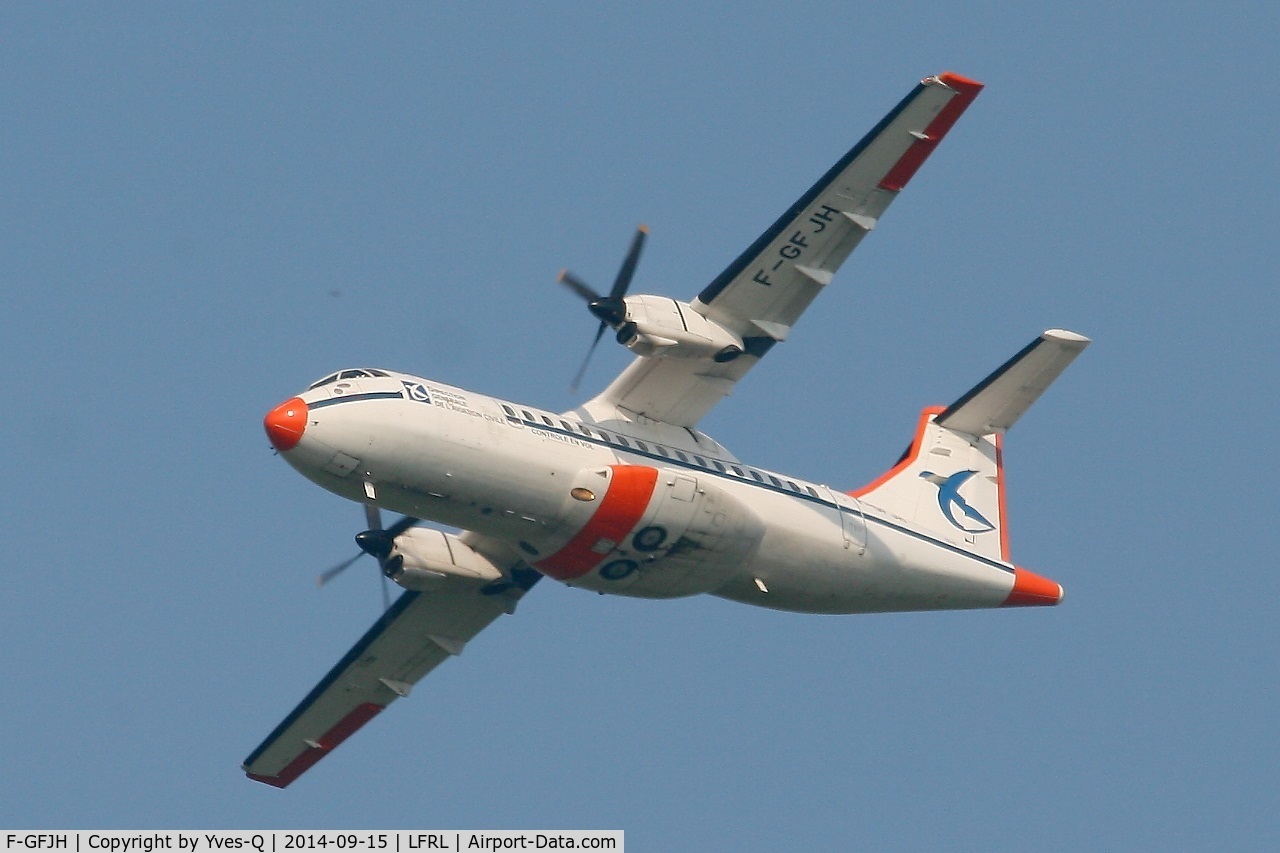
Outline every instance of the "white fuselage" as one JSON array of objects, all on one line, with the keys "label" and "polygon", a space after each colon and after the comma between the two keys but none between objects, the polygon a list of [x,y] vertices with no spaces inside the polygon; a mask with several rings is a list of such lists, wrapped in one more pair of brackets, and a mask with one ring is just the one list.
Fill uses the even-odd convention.
[{"label": "white fuselage", "polygon": [[332,381],[304,392],[305,431],[282,455],[299,471],[324,488],[355,501],[374,499],[382,507],[508,543],[532,566],[571,585],[614,594],[658,598],[707,593],[772,609],[830,613],[997,607],[1006,601],[1014,584],[1014,566],[973,552],[964,546],[828,487],[742,464],[712,440],[694,431],[636,422],[590,423],[574,412],[558,415],[402,374]]}]

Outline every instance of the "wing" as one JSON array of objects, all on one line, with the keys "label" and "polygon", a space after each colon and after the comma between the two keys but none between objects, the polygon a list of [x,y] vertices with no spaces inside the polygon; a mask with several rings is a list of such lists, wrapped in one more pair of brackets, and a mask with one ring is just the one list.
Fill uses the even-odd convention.
[{"label": "wing", "polygon": [[727,363],[688,359],[638,358],[600,395],[585,406],[597,420],[631,419],[635,414],[682,427],[693,427],[774,344],[786,339],[793,325],[881,215],[981,90],[982,84],[951,73],[925,79],[705,289],[693,304],[694,310],[738,334],[747,346],[743,355]]},{"label": "wing", "polygon": [[405,592],[245,761],[243,767],[249,778],[283,789],[396,699],[408,695],[412,685],[452,655],[460,654],[464,645],[500,615],[510,610],[538,576],[529,569],[530,574],[517,573],[518,581],[494,594],[486,594],[481,583],[461,583],[433,592]]}]

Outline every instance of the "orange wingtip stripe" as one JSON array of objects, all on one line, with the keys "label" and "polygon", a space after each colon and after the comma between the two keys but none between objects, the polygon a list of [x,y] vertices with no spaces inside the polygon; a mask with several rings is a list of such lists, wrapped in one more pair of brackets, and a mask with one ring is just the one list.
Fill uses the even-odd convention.
[{"label": "orange wingtip stripe", "polygon": [[1063,588],[1055,582],[1024,569],[1015,567],[1014,583],[1012,590],[1002,606],[1050,606],[1059,604],[1063,597]]},{"label": "orange wingtip stripe", "polygon": [[952,88],[963,91],[972,91],[975,95],[984,88],[984,84],[980,82],[953,72],[947,71],[937,76],[939,80]]},{"label": "orange wingtip stripe", "polygon": [[947,72],[937,78],[941,82],[957,92],[925,129],[923,138],[918,139],[880,181],[879,186],[886,190],[897,192],[904,188],[924,162],[984,87],[979,83]]},{"label": "orange wingtip stripe", "polygon": [[247,772],[248,778],[282,789],[286,787],[340,744],[363,725],[386,708],[375,703],[365,703],[356,707],[317,741],[318,746],[310,746],[275,776],[266,776]]}]

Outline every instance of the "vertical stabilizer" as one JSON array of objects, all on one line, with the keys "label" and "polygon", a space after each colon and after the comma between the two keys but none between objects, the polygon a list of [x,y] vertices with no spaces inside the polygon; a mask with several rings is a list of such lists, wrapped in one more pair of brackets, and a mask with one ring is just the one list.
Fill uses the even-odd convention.
[{"label": "vertical stabilizer", "polygon": [[922,412],[911,446],[895,466],[867,487],[852,493],[866,504],[885,510],[947,539],[963,543],[975,552],[996,559],[1009,560],[1004,521],[1004,487],[1000,436],[994,434],[980,437],[971,436],[938,425],[937,419],[946,409],[934,406]]},{"label": "vertical stabilizer", "polygon": [[950,540],[962,542],[976,553],[1009,562],[1002,447],[1003,435],[1090,342],[1087,337],[1057,329],[1044,333],[949,407],[928,408],[922,413],[911,445],[894,467],[872,483],[852,494],[868,505],[880,508]]}]

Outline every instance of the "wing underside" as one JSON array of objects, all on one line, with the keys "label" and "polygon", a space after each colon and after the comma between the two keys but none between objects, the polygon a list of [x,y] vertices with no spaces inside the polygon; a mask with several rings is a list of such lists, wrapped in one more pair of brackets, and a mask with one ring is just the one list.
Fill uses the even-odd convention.
[{"label": "wing underside", "polygon": [[693,427],[773,345],[787,338],[793,325],[865,235],[875,228],[882,214],[978,94],[983,85],[958,75],[947,73],[925,79],[707,287],[693,304],[693,309],[740,336],[746,345],[744,354],[726,364],[703,360],[638,357],[604,392],[584,407],[597,420],[630,419],[638,415],[682,427]]},{"label": "wing underside", "polygon": [[481,584],[458,582],[431,592],[406,591],[242,764],[249,778],[283,789],[396,699],[408,696],[412,686],[447,658],[461,653],[465,644],[502,614],[510,612],[525,590],[514,586],[500,594],[487,594]]}]

